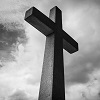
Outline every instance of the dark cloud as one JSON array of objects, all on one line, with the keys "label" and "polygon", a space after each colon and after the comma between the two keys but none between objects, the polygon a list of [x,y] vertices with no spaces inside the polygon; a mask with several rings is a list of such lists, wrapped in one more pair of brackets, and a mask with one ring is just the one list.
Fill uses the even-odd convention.
[{"label": "dark cloud", "polygon": [[22,45],[26,44],[27,40],[27,38],[25,32],[25,28],[21,26],[24,26],[15,22],[12,23],[6,23],[6,25],[2,24],[0,24],[0,60],[6,60],[11,61],[9,60],[14,60],[14,56],[11,55],[11,52],[14,51],[18,50],[17,47],[19,44],[24,44]]},{"label": "dark cloud", "polygon": [[24,91],[20,90],[16,91],[15,93],[8,97],[8,100],[33,100],[32,97],[28,97],[28,96]]},{"label": "dark cloud", "polygon": [[75,58],[75,56],[72,62],[74,62],[69,65],[65,66],[65,73],[66,77],[65,75],[66,79],[65,77],[66,81],[66,84],[70,83],[70,84],[74,83],[72,84],[79,83],[84,83],[82,84],[89,82],[90,80],[89,75],[91,74],[92,76],[93,71],[98,70],[100,70],[100,55],[99,51],[100,53],[100,48],[99,44],[92,50],[91,48],[90,52],[82,54],[83,55]]}]

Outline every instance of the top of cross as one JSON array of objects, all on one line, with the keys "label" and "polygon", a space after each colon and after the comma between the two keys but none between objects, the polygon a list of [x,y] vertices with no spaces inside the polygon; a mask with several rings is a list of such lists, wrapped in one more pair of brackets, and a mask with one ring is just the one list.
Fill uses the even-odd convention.
[{"label": "top of cross", "polygon": [[78,51],[78,43],[65,32],[62,28],[62,13],[60,9],[56,6],[50,10],[50,18],[49,18],[46,16],[44,14],[34,7],[30,8],[27,12],[26,10],[25,19],[25,20],[41,32],[46,36],[47,36],[52,33],[55,32],[60,32],[62,34],[63,42],[63,48],[69,52],[69,53],[73,53],[77,51]]}]

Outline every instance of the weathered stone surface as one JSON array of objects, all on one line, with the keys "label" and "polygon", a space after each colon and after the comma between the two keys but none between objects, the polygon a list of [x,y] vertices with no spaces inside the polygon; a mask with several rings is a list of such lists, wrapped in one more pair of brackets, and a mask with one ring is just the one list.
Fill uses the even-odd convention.
[{"label": "weathered stone surface", "polygon": [[25,20],[41,32],[46,36],[46,43],[44,56],[43,67],[41,79],[39,95],[39,100],[65,100],[65,90],[64,73],[63,56],[63,48],[69,52],[69,53],[73,53],[77,51],[78,51],[78,43],[67,34],[62,28],[62,13],[60,9],[56,6],[50,10],[50,14],[49,18],[47,17],[42,13],[34,7],[27,11],[25,16]]}]

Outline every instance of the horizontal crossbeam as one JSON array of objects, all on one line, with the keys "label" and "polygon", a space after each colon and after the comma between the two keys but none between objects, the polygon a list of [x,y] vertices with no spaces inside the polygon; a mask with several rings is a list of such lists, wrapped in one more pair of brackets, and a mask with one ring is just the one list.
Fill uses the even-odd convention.
[{"label": "horizontal crossbeam", "polygon": [[55,25],[55,23],[46,16],[44,14],[34,7],[30,8],[27,12],[26,10],[25,19],[25,20],[38,30],[44,34],[46,36],[53,32]]},{"label": "horizontal crossbeam", "polygon": [[63,39],[63,48],[67,51],[72,54],[73,53],[77,51],[78,51],[78,43],[70,36],[64,31],[62,29]]}]

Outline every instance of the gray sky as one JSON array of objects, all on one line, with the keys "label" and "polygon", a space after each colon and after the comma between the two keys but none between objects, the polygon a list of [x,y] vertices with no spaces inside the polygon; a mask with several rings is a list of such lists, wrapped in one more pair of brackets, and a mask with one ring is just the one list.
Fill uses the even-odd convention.
[{"label": "gray sky", "polygon": [[52,7],[57,6],[62,10],[63,16],[63,29],[79,43],[79,51],[73,54],[72,55],[67,52],[64,49],[64,63],[65,73],[66,95],[66,100],[99,100],[100,98],[100,67],[100,52],[99,54],[100,48],[100,38],[99,40],[100,34],[100,0],[45,0],[1,0],[0,3],[0,100],[37,100],[38,96],[42,66],[43,57],[45,42],[45,36],[38,31],[26,22],[24,20],[25,13],[30,7],[34,6],[48,16],[49,15],[49,11]]}]

